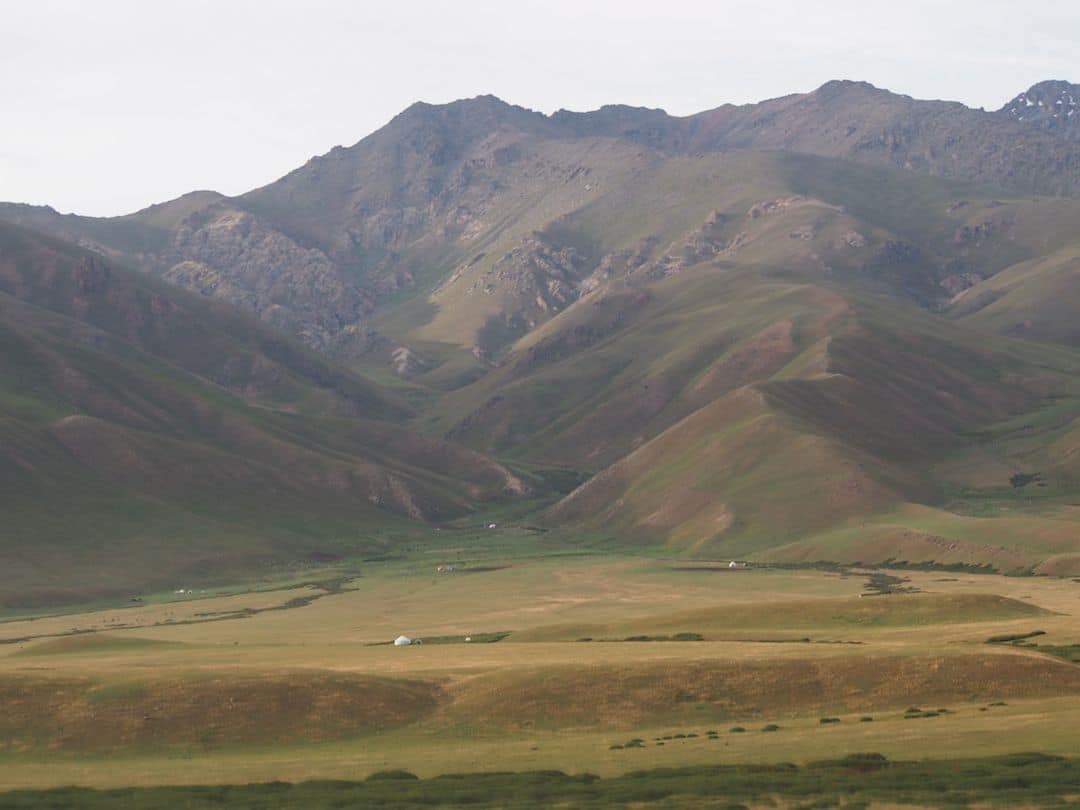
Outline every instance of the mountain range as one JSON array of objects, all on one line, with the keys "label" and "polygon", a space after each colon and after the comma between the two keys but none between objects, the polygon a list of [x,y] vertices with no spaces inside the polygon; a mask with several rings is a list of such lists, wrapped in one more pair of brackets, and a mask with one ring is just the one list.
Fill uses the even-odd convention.
[{"label": "mountain range", "polygon": [[[233,198],[203,190],[118,218],[89,218],[11,202],[0,209],[0,321],[7,346],[0,383],[1,465],[9,493],[0,586],[25,600],[97,593],[307,555],[399,521],[439,522],[472,514],[485,503],[530,499],[539,523],[604,532],[624,544],[660,544],[685,555],[782,561],[901,562],[1060,573],[1079,572],[1080,369],[1080,140],[1074,114],[1080,85],[1041,82],[993,112],[901,96],[858,82],[830,82],[814,92],[676,118],[661,111],[618,106],[542,115],[487,96],[441,105],[416,104],[352,147],[337,147],[267,186]],[[115,554],[135,561],[114,577],[107,559]]]}]

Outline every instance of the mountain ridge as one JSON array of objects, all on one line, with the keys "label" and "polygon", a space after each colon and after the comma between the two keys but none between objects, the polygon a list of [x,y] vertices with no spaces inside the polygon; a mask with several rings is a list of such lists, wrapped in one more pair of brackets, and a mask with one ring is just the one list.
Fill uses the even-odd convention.
[{"label": "mountain ridge", "polygon": [[[373,426],[364,413],[334,412],[319,394],[335,427],[299,435],[296,419],[285,432],[328,453],[335,429],[352,436],[356,453],[371,452],[456,515],[503,491],[519,469],[552,470],[582,485],[541,517],[556,526],[586,526],[636,542],[663,543],[684,554],[857,562],[907,560],[1033,570],[1053,559],[1056,572],[1080,565],[1072,534],[1080,488],[1080,392],[1073,381],[1080,366],[1070,293],[1079,282],[1080,141],[1041,123],[949,102],[912,100],[862,82],[835,81],[814,91],[677,118],[659,110],[610,105],[589,113],[537,113],[486,95],[445,105],[415,104],[351,147],[336,147],[270,184],[234,198],[198,191],[123,217],[96,220],[28,206],[0,205],[0,215],[65,240],[262,321],[267,335],[288,332],[326,362],[325,372],[397,408],[396,427]],[[430,517],[419,496],[391,487],[379,492],[406,512]],[[474,487],[451,484],[457,463],[476,474]],[[409,463],[389,451],[396,442],[414,452]],[[1068,92],[1054,84],[1027,92]]]}]

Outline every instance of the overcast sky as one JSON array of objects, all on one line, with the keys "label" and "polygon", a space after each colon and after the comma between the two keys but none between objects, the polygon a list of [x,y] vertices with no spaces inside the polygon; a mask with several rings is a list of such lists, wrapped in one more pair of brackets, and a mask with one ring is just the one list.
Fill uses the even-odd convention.
[{"label": "overcast sky", "polygon": [[952,99],[996,109],[1018,92],[1047,77],[1080,81],[1080,3],[1064,0],[713,0],[704,3],[685,0],[440,0],[3,0],[0,55],[0,199],[50,204],[62,211],[99,215],[126,213],[200,187],[236,194],[270,181],[337,144],[353,144],[417,99],[435,103],[486,93],[541,111],[591,109],[610,102],[661,108],[681,116],[729,102],[742,103],[813,89],[831,78],[861,79],[915,97]]}]

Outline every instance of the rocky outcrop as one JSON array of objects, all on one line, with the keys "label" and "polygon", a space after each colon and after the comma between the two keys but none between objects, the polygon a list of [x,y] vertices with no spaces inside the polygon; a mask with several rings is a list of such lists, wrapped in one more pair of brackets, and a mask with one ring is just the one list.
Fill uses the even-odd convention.
[{"label": "rocky outcrop", "polygon": [[[580,283],[589,268],[588,258],[572,246],[558,245],[539,233],[534,233],[497,260],[467,288],[466,295],[498,295],[503,301],[502,314],[489,319],[478,333],[474,353],[479,359],[488,359],[514,339],[564,309],[581,295]],[[456,278],[467,268],[459,268]]]},{"label": "rocky outcrop", "polygon": [[873,254],[865,265],[867,269],[885,268],[918,262],[922,254],[918,246],[911,243],[899,240],[889,240],[880,246]]},{"label": "rocky outcrop", "polygon": [[867,240],[865,236],[857,231],[852,230],[845,233],[842,237],[842,241],[847,247],[855,249],[861,249],[867,245]]},{"label": "rocky outcrop", "polygon": [[1080,86],[1066,81],[1046,81],[1037,84],[1009,101],[998,113],[1002,116],[1066,139],[1080,140]]},{"label": "rocky outcrop", "polygon": [[755,204],[751,206],[747,213],[747,217],[751,219],[755,219],[780,213],[798,204],[804,202],[805,198],[798,196],[788,196],[779,199],[764,201]]},{"label": "rocky outcrop", "polygon": [[1007,224],[994,220],[987,220],[982,222],[960,226],[954,231],[953,240],[954,245],[980,245],[991,237],[1007,228]]},{"label": "rocky outcrop", "polygon": [[406,346],[399,346],[391,351],[391,365],[397,375],[406,378],[410,378],[427,370],[431,365],[430,361]]},{"label": "rocky outcrop", "polygon": [[85,294],[100,294],[106,291],[109,284],[111,273],[110,268],[100,260],[93,256],[84,256],[75,268],[73,274],[73,279],[79,292]]},{"label": "rocky outcrop", "polygon": [[982,279],[979,275],[973,272],[963,272],[949,275],[943,278],[940,283],[941,287],[946,291],[951,298],[955,298],[962,293],[978,284]]},{"label": "rocky outcrop", "polygon": [[[475,296],[507,292],[512,305],[491,320],[478,351],[488,351],[561,310],[608,279],[640,271],[657,278],[741,249],[770,218],[802,205],[825,203],[794,193],[753,204],[740,228],[720,214],[678,243],[662,246],[650,241],[603,257],[575,255],[572,248],[522,237],[590,204],[611,174],[706,153],[756,149],[789,154],[796,175],[801,154],[901,169],[1030,192],[1080,193],[1080,91],[1067,82],[1044,82],[1021,94],[996,113],[975,110],[958,103],[914,100],[861,82],[827,82],[817,90],[742,106],[728,105],[679,119],[658,111],[612,105],[593,112],[544,115],[485,96],[444,105],[414,104],[378,131],[351,146],[334,148],[268,186],[231,199],[209,192],[194,193],[128,216],[103,220],[61,214],[48,208],[0,203],[0,217],[41,228],[105,254],[110,260],[150,270],[183,287],[242,306],[320,351],[347,358],[363,348],[363,321],[378,305],[457,280],[473,262],[461,257],[498,251],[502,255],[485,279],[468,278]],[[989,221],[959,226],[953,238],[958,247],[976,246],[1001,230],[1001,223]],[[867,268],[914,261],[893,245],[866,262]],[[817,242],[822,230],[798,221],[786,232],[793,240]],[[853,231],[841,239],[850,248],[866,248],[867,238]]]},{"label": "rocky outcrop", "polygon": [[592,292],[611,279],[624,277],[646,266],[659,240],[655,235],[651,235],[637,242],[633,247],[611,252],[604,255],[595,269],[578,284],[581,296]]},{"label": "rocky outcrop", "polygon": [[373,303],[370,295],[345,282],[338,270],[321,250],[304,247],[262,222],[252,214],[227,207],[215,207],[189,218],[177,230],[169,250],[162,257],[165,278],[173,283],[204,295],[224,300],[256,314],[259,318],[296,335],[314,349],[330,350],[342,330],[357,323],[371,310]]},{"label": "rocky outcrop", "polygon": [[649,264],[644,274],[650,278],[662,278],[671,276],[687,268],[713,258],[727,251],[737,249],[746,236],[741,233],[730,239],[726,235],[725,230],[728,220],[721,212],[712,211],[701,226],[688,233],[665,253]]}]

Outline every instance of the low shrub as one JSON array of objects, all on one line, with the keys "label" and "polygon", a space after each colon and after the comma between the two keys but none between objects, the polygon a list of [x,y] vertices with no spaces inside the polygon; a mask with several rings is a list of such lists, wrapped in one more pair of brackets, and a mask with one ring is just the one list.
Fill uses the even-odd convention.
[{"label": "low shrub", "polygon": [[676,641],[701,641],[705,639],[702,634],[694,632],[681,632],[673,635],[672,639]]},{"label": "low shrub", "polygon": [[418,780],[402,771],[385,771],[362,782],[332,781],[205,786],[179,786],[101,790],[70,788],[0,792],[0,807],[16,810],[110,810],[118,806],[146,810],[214,810],[222,807],[315,810],[349,807],[417,808],[444,807],[505,808],[510,798],[514,807],[628,807],[660,802],[665,806],[728,806],[855,807],[911,805],[926,807],[1065,807],[1075,795],[1080,779],[1080,759],[1033,753],[951,760],[890,761],[878,753],[857,753],[837,759],[814,762],[802,767],[791,764],[723,764],[654,768],[601,779],[592,774],[569,775],[558,771],[463,773]]},{"label": "low shrub", "polygon": [[1016,642],[1040,636],[1047,634],[1042,630],[1035,630],[1025,633],[1009,634],[1005,634],[993,636],[987,639],[985,643],[992,644],[999,644]]}]

